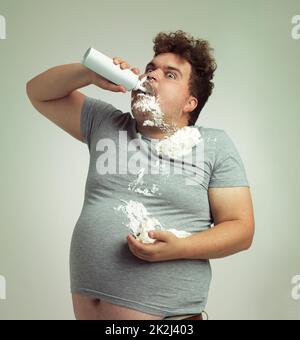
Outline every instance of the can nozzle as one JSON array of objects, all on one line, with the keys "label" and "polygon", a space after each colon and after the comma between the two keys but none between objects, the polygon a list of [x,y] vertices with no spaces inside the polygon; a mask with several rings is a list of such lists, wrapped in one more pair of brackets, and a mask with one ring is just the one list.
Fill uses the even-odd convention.
[{"label": "can nozzle", "polygon": [[143,85],[147,79],[147,76],[138,81],[138,83],[135,89],[136,90],[140,90],[145,93],[149,92],[147,88],[144,86]]},{"label": "can nozzle", "polygon": [[141,90],[141,91],[146,93],[149,91],[140,83],[139,83],[136,88],[136,90]]}]

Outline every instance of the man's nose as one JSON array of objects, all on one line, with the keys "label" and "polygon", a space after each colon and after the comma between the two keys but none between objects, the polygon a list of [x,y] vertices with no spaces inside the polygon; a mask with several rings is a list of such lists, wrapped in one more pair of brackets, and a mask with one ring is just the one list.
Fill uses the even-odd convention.
[{"label": "man's nose", "polygon": [[147,77],[148,81],[152,81],[153,80],[158,81],[160,76],[159,77],[159,73],[156,69],[155,71],[152,71],[148,72]]}]

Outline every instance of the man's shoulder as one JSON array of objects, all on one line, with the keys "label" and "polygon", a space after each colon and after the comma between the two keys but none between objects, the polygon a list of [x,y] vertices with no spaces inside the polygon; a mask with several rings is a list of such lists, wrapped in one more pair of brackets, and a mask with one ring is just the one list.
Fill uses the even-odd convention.
[{"label": "man's shoulder", "polygon": [[209,138],[226,138],[227,136],[227,134],[225,130],[223,129],[215,128],[211,128],[200,126],[195,126],[199,131],[202,137],[206,139]]}]

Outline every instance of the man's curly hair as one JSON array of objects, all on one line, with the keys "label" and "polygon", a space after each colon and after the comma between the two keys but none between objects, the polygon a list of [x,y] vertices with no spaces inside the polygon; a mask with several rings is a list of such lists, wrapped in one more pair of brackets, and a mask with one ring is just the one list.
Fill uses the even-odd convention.
[{"label": "man's curly hair", "polygon": [[189,85],[190,94],[198,99],[198,105],[195,110],[190,113],[189,126],[195,125],[200,113],[205,105],[212,92],[214,85],[212,81],[217,65],[211,53],[213,51],[208,41],[201,39],[194,39],[191,35],[180,30],[170,33],[161,32],[153,39],[155,56],[164,53],[174,53],[187,61],[192,65],[192,70]]}]

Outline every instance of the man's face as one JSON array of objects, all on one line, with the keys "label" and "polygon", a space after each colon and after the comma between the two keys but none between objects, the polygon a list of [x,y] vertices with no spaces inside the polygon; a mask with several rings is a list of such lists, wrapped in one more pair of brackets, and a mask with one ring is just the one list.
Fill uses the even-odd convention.
[{"label": "man's face", "polygon": [[[180,128],[188,125],[189,112],[193,111],[196,107],[198,102],[196,98],[191,96],[189,92],[189,82],[192,70],[191,64],[177,55],[172,53],[165,53],[157,56],[146,66],[145,73],[140,78],[148,77],[148,82],[147,86],[151,86],[154,94],[164,115],[164,123],[168,125],[174,125],[174,124]],[[139,125],[143,125],[146,120],[153,120],[153,116],[151,112],[141,112],[137,103],[142,100],[143,97],[138,95],[139,91],[132,91],[132,112]]]}]

